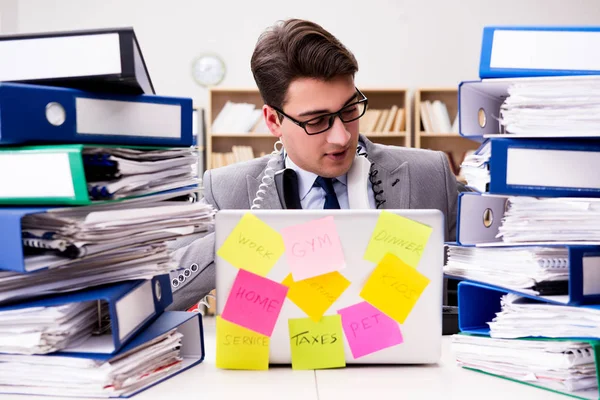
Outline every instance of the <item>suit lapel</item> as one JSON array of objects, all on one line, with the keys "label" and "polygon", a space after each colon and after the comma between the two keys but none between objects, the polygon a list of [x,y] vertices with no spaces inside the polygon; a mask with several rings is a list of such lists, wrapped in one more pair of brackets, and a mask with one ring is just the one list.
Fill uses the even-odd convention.
[{"label": "suit lapel", "polygon": [[[269,162],[263,171],[256,177],[249,175],[246,176],[248,194],[250,206],[251,207],[255,199],[257,200],[256,204],[260,205],[260,209],[282,209],[282,205],[279,199],[275,183],[272,178],[274,173],[284,168],[283,157],[279,156],[276,161],[269,158]],[[261,187],[262,181],[268,169],[272,169],[268,173],[270,178],[264,180],[271,183],[266,187]],[[256,199],[259,195],[261,199]],[[260,188],[261,192],[259,194],[258,192]]]},{"label": "suit lapel", "polygon": [[374,182],[381,181],[380,185],[375,187],[378,191],[383,190],[383,193],[376,197],[387,200],[380,208],[389,209],[406,209],[410,208],[410,186],[409,182],[410,178],[409,167],[408,162],[395,159],[387,152],[377,147],[365,137],[361,135],[361,140],[364,145],[369,159],[373,164],[372,171],[377,170],[377,174],[374,178]]}]

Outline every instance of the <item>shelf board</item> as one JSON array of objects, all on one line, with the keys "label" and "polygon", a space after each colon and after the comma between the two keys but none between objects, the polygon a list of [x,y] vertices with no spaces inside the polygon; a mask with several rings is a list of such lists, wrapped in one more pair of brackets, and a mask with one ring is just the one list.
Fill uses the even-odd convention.
[{"label": "shelf board", "polygon": [[420,137],[423,138],[451,138],[455,137],[458,138],[462,138],[464,137],[457,133],[430,133],[420,132]]},{"label": "shelf board", "polygon": [[269,138],[276,139],[276,137],[269,133],[226,133],[222,134],[212,134],[211,137],[214,138]]},{"label": "shelf board", "polygon": [[364,134],[364,135],[369,138],[402,138],[406,137],[406,132],[389,132],[391,133],[383,132],[372,132],[374,133],[370,133]]}]

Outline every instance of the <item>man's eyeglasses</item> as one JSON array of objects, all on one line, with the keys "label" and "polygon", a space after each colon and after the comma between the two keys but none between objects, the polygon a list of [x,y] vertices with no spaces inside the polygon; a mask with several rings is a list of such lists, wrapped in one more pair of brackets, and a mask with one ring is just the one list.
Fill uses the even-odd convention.
[{"label": "man's eyeglasses", "polygon": [[333,126],[336,116],[338,116],[342,122],[347,123],[357,120],[363,116],[367,108],[368,100],[364,94],[358,89],[356,89],[359,100],[351,103],[336,112],[321,115],[310,119],[306,121],[299,121],[286,114],[281,110],[275,107],[270,106],[279,113],[297,125],[303,128],[308,135],[315,135],[325,132]]}]

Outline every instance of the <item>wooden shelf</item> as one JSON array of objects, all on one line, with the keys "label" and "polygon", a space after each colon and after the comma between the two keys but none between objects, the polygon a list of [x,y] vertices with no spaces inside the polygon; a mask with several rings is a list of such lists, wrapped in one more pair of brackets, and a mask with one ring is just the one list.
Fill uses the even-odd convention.
[{"label": "wooden shelf", "polygon": [[273,139],[275,138],[272,134],[268,133],[225,133],[223,134],[214,134],[213,133],[212,138],[263,138],[269,138]]}]

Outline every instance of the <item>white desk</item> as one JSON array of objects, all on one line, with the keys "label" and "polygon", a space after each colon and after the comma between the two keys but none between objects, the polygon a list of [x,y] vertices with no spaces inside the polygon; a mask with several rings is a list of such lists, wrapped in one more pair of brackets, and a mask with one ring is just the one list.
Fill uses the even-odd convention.
[{"label": "white desk", "polygon": [[[220,370],[215,367],[215,333],[214,318],[204,318],[206,354],[204,362],[134,397],[135,400],[176,400],[183,399],[206,400],[238,399],[245,400],[354,400],[403,399],[461,399],[511,400],[522,399],[534,400],[569,399],[562,395],[470,371],[457,367],[450,349],[450,338],[444,336],[442,358],[437,366],[397,366],[369,367],[351,366],[341,369],[309,371],[294,371],[289,367],[279,367],[264,371],[236,371]],[[31,399],[50,400],[54,398],[11,395],[0,396],[0,400],[27,400]]]}]

